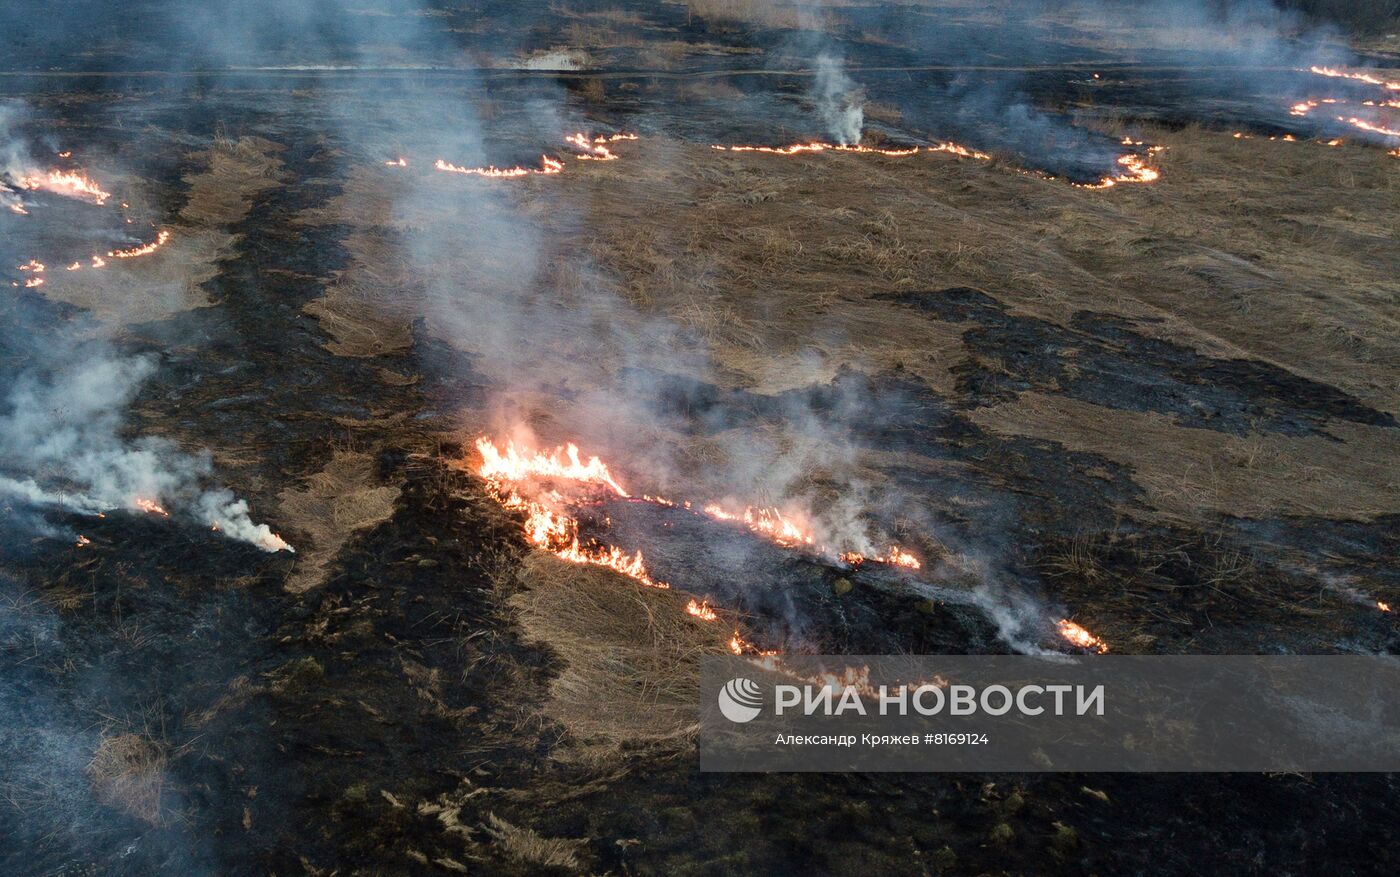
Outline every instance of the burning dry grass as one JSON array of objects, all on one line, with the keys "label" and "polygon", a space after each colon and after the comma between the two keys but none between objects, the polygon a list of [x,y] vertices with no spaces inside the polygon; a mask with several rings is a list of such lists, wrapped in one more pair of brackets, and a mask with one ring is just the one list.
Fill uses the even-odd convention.
[{"label": "burning dry grass", "polygon": [[[160,230],[168,238],[144,256],[125,259],[109,258],[101,269],[86,265],[75,271],[50,270],[41,289],[46,297],[84,308],[106,325],[128,325],[162,319],[183,311],[211,305],[202,285],[217,274],[217,261],[228,253],[236,240],[226,229],[245,218],[256,195],[279,184],[280,162],[275,155],[283,147],[261,138],[251,137],[231,141],[221,137],[212,149],[192,155],[193,160],[205,162],[205,170],[184,177],[190,189],[178,223]],[[147,236],[151,241],[161,240],[153,229]]]},{"label": "burning dry grass", "polygon": [[379,484],[374,472],[374,458],[366,453],[336,449],[330,462],[319,472],[309,477],[301,488],[281,491],[279,517],[289,529],[305,535],[298,537],[297,546],[307,545],[298,552],[296,568],[286,587],[292,592],[303,592],[323,583],[327,567],[354,533],[384,521],[392,514],[399,492],[398,487]]},{"label": "burning dry grass", "polygon": [[[410,235],[464,220],[452,202],[415,203],[391,222],[362,207],[385,185],[382,175],[361,174],[328,221],[348,222],[360,230],[349,240],[358,264],[314,310],[345,352],[376,353],[382,337],[408,338],[409,305],[419,288],[474,289],[507,307],[525,295],[554,296],[559,307],[594,308],[616,290],[628,308],[601,305],[613,321],[641,326],[660,315],[719,367],[693,377],[771,394],[829,379],[842,368],[900,372],[949,394],[974,354],[962,338],[978,322],[916,313],[881,296],[891,291],[976,286],[1014,314],[1066,325],[1081,311],[1118,316],[1141,332],[1214,357],[1259,359],[1340,389],[1379,411],[1399,412],[1400,256],[1390,243],[1400,229],[1392,204],[1400,183],[1394,159],[1374,149],[1235,139],[1224,133],[1188,129],[1131,133],[1165,145],[1163,181],[1093,192],[1021,174],[1008,167],[938,154],[906,157],[830,154],[790,157],[713,151],[703,145],[644,138],[618,162],[575,162],[560,176],[513,185],[508,196],[549,241],[538,285],[484,259],[461,260],[450,250],[411,278],[390,267],[385,235]],[[1373,514],[1396,506],[1395,484],[1377,465],[1396,450],[1387,430],[1336,425],[1347,443],[1261,436],[1246,439],[1176,426],[1164,418],[1075,403],[1042,393],[980,413],[981,422],[1006,435],[1033,435],[1092,450],[1134,467],[1159,511],[1174,516],[1214,509],[1265,515],[1287,510]],[[632,362],[608,349],[548,351],[574,388],[585,389]],[[427,330],[452,345],[460,339],[428,309]],[[684,373],[689,361],[671,355],[661,367]],[[566,408],[557,411],[561,431],[573,433]]]},{"label": "burning dry grass", "polygon": [[132,732],[103,738],[85,771],[98,797],[107,804],[154,825],[163,824],[162,798],[165,786],[167,755],[162,746],[146,737]]},{"label": "burning dry grass", "polygon": [[614,573],[571,564],[537,552],[526,560],[518,577],[522,590],[508,600],[517,611],[526,639],[546,644],[564,665],[550,685],[550,698],[544,713],[564,726],[584,751],[602,754],[624,744],[655,744],[686,739],[695,729],[699,657],[726,652],[731,627],[697,620],[684,610],[690,597],[682,592],[643,588]]}]

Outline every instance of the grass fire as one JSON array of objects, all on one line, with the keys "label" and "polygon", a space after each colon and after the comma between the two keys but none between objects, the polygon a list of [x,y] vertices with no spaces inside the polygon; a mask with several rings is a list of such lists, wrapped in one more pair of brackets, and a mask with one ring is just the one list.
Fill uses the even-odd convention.
[{"label": "grass fire", "polygon": [[188,875],[1385,874],[1396,872],[1392,657],[1400,647],[1400,247],[1400,21],[1392,4],[1297,0],[1024,2],[739,0],[478,3],[116,0],[0,12],[0,760],[0,874]]}]

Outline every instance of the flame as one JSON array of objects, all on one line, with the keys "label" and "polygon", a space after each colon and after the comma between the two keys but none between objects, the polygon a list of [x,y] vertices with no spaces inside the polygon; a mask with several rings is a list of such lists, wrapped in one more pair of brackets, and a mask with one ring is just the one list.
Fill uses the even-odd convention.
[{"label": "flame", "polygon": [[[838,152],[902,157],[921,153],[944,153],[988,162],[994,156],[951,142],[945,141],[929,146],[888,149],[857,145],[845,145],[822,142],[799,143],[780,147],[745,145],[712,145],[712,150],[728,152],[749,152],[785,156],[805,155],[826,152]],[[1124,170],[1091,184],[1076,184],[1079,188],[1094,189],[1107,189],[1120,184],[1143,184],[1155,182],[1160,178],[1160,171],[1149,166],[1145,158],[1129,152],[1115,160]],[[1124,137],[1123,145],[1141,146],[1143,142]],[[1154,146],[1147,149],[1150,154],[1160,153],[1166,147]],[[1040,174],[1031,174],[1049,179],[1055,178]]]},{"label": "flame", "polygon": [[[492,495],[504,508],[525,513],[524,532],[528,543],[572,563],[602,566],[623,574],[648,587],[669,588],[668,584],[653,579],[648,572],[641,550],[630,555],[615,546],[581,544],[577,519],[563,510],[570,505],[588,501],[590,492],[600,491],[624,498],[629,496],[597,456],[583,460],[576,445],[570,443],[551,452],[523,452],[510,441],[502,452],[487,437],[477,439],[476,447],[482,459],[475,472],[485,480]],[[545,487],[551,481],[567,482],[564,488],[583,495],[568,499],[557,490]]]},{"label": "flame", "polygon": [[765,658],[778,656],[779,652],[775,650],[761,650],[743,638],[738,631],[735,631],[728,643],[728,648],[733,654],[741,656],[746,655]]},{"label": "flame", "polygon": [[922,562],[910,553],[903,550],[897,545],[892,545],[887,553],[873,556],[868,556],[860,552],[851,551],[840,554],[840,559],[852,567],[858,567],[863,564],[869,562],[900,566],[915,570],[922,569]]},{"label": "flame", "polygon": [[79,534],[75,543],[76,547],[83,547],[91,544],[91,540],[84,536]]},{"label": "flame", "polygon": [[546,155],[541,155],[541,168],[534,169],[517,166],[512,168],[502,169],[493,166],[470,168],[457,166],[438,158],[434,165],[437,170],[456,174],[471,175],[493,178],[515,178],[533,175],[549,175],[561,173],[564,167],[563,163]]},{"label": "flame", "polygon": [[815,545],[815,538],[811,532],[784,515],[778,508],[746,507],[741,513],[730,513],[716,504],[704,506],[703,513],[720,521],[741,522],[751,531],[767,538],[783,547],[810,546]]},{"label": "flame", "polygon": [[630,496],[612,476],[607,467],[598,457],[594,456],[583,462],[577,445],[570,443],[547,454],[542,452],[524,453],[511,440],[502,453],[488,438],[479,438],[475,445],[483,460],[477,474],[488,480],[520,481],[532,477],[552,478],[604,486],[621,498]]},{"label": "flame", "polygon": [[85,175],[79,172],[69,172],[52,170],[45,174],[33,174],[20,177],[17,181],[18,186],[25,189],[50,191],[64,196],[88,200],[101,207],[111,197],[110,193],[103,190]]},{"label": "flame", "polygon": [[620,158],[608,148],[607,144],[619,141],[634,141],[638,139],[638,135],[632,134],[598,135],[591,140],[581,132],[565,137],[565,141],[577,148],[581,152],[576,157],[582,160],[590,160],[611,161]]},{"label": "flame", "polygon": [[[1159,171],[1147,165],[1145,159],[1135,154],[1130,153],[1119,157],[1116,162],[1127,170],[1114,176],[1106,176],[1100,182],[1092,184],[1079,184],[1079,188],[1096,189],[1107,189],[1120,184],[1148,184],[1157,181],[1160,177]],[[1152,151],[1156,152],[1161,150],[1155,146]]]},{"label": "flame", "polygon": [[36,288],[45,284],[45,279],[41,277],[30,277],[24,281],[23,286],[26,288]]},{"label": "flame", "polygon": [[46,269],[45,264],[31,258],[29,261],[18,266],[16,270],[38,273],[43,273]]},{"label": "flame", "polygon": [[[155,240],[147,244],[123,250],[110,251],[107,255],[114,258],[123,259],[133,258],[151,254],[167,243],[170,237],[170,232],[165,230],[159,231]],[[99,258],[94,256],[94,267],[101,267],[97,263]]]},{"label": "flame", "polygon": [[1376,605],[1378,610],[1385,613],[1389,613],[1393,611],[1391,606],[1386,602],[1377,600]]},{"label": "flame", "polygon": [[1101,654],[1109,652],[1108,645],[1081,626],[1067,619],[1061,619],[1057,624],[1059,634],[1070,643],[1080,648],[1094,650]]},{"label": "flame", "polygon": [[155,501],[150,499],[142,498],[137,498],[133,500],[133,506],[144,512],[161,516],[169,517],[169,512]]},{"label": "flame", "polygon": [[[894,157],[901,157],[913,155],[921,151],[921,147],[915,146],[906,148],[886,149],[858,145],[845,145],[814,141],[809,143],[802,143],[779,147],[744,145],[713,145],[712,149],[719,151],[738,152],[751,152],[787,156],[825,152],[829,151],[851,153],[884,155]],[[942,151],[951,152],[969,157],[986,158],[991,157],[950,143],[945,143],[926,148],[928,152]]]},{"label": "flame", "polygon": [[1400,129],[1393,129],[1365,121],[1356,117],[1346,117],[1338,116],[1336,120],[1344,122],[1364,131],[1377,134],[1388,137],[1400,137]]},{"label": "flame", "polygon": [[710,622],[716,621],[718,617],[717,613],[710,606],[706,601],[699,602],[692,599],[688,601],[686,608],[687,613],[703,621]]},{"label": "flame", "polygon": [[105,260],[98,256],[94,255],[92,258],[91,264],[93,268],[102,268],[107,264]]},{"label": "flame", "polygon": [[408,166],[407,160],[402,157],[397,158],[397,159],[385,161],[385,165],[389,167],[398,167],[403,168]]},{"label": "flame", "polygon": [[1308,70],[1314,74],[1327,77],[1348,79],[1382,87],[1388,90],[1400,91],[1400,81],[1388,81],[1370,74],[1349,72],[1330,67],[1318,66],[1312,66]]},{"label": "flame", "polygon": [[82,262],[74,262],[65,268],[68,271],[76,271],[82,268]]}]

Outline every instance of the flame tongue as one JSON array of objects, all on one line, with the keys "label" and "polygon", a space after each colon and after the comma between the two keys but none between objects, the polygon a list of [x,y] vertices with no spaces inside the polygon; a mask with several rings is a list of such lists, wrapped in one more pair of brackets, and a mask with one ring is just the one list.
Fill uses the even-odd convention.
[{"label": "flame tongue", "polygon": [[525,514],[524,533],[528,543],[568,562],[606,567],[629,577],[646,586],[664,588],[669,586],[652,578],[646,568],[642,552],[628,553],[614,546],[585,544],[580,540],[578,519],[569,511],[574,507],[596,501],[599,495],[625,498],[629,496],[598,457],[591,457],[584,462],[576,445],[570,443],[551,452],[522,452],[512,441],[502,450],[484,436],[476,441],[476,448],[482,459],[475,472],[485,480],[493,497],[505,508]]},{"label": "flame tongue", "polygon": [[24,189],[49,191],[60,195],[87,200],[99,206],[104,205],[111,195],[82,173],[52,170],[44,174],[31,174],[20,177],[16,182],[19,187]]},{"label": "flame tongue", "polygon": [[1083,649],[1092,649],[1101,654],[1109,652],[1109,648],[1107,644],[1080,625],[1066,619],[1061,619],[1057,624],[1057,628],[1060,635],[1071,644]]}]

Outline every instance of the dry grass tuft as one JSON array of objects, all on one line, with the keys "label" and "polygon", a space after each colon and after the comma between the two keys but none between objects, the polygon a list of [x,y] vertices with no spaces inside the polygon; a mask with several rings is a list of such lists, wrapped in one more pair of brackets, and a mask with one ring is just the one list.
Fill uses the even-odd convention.
[{"label": "dry grass tuft", "polygon": [[537,868],[555,868],[578,872],[582,866],[577,852],[587,841],[572,839],[547,838],[530,829],[514,825],[490,812],[483,828],[502,850],[507,857],[520,863]]},{"label": "dry grass tuft", "polygon": [[103,738],[85,772],[99,798],[106,803],[154,825],[163,825],[162,805],[167,757],[164,747],[144,736],[132,732]]}]

